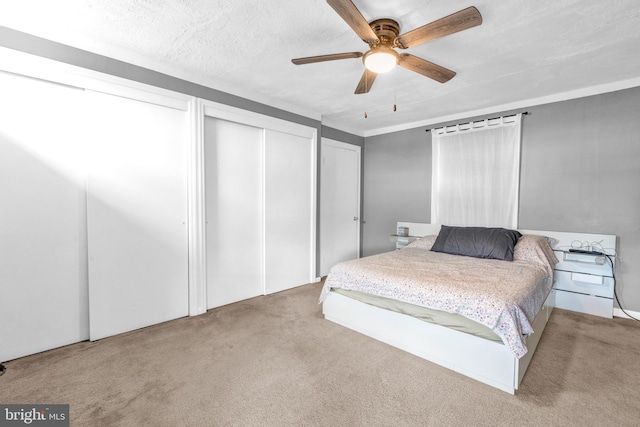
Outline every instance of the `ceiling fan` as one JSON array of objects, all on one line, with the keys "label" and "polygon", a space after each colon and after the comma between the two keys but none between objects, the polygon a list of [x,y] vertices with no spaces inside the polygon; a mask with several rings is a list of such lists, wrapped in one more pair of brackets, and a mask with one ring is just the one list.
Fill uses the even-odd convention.
[{"label": "ceiling fan", "polygon": [[298,65],[344,59],[361,58],[365,66],[365,70],[356,89],[355,94],[368,93],[377,75],[392,70],[397,65],[428,77],[441,83],[445,83],[455,76],[455,72],[443,67],[407,53],[398,54],[394,48],[405,49],[454,33],[480,25],[483,17],[475,7],[469,7],[403,34],[399,36],[400,28],[398,22],[389,18],[378,19],[368,23],[351,0],[327,0],[328,3],[370,48],[367,52],[350,52],[292,59],[293,64]]}]

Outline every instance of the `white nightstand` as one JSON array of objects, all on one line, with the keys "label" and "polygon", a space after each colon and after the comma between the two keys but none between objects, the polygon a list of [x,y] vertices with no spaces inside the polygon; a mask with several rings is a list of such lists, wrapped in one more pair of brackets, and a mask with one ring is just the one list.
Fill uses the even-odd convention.
[{"label": "white nightstand", "polygon": [[555,307],[604,317],[613,318],[613,313],[615,255],[601,255],[585,254],[560,250],[554,250],[559,261],[554,268],[554,288],[556,292],[556,298]]},{"label": "white nightstand", "polygon": [[392,234],[391,236],[390,234],[390,241],[395,243],[396,247],[396,250],[401,249],[410,243],[414,241],[420,237],[416,236],[400,236],[396,234]]}]

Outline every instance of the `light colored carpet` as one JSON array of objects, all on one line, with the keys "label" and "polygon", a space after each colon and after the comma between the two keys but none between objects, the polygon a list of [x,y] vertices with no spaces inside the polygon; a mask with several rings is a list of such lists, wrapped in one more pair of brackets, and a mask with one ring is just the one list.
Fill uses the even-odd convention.
[{"label": "light colored carpet", "polygon": [[555,310],[517,395],[512,396],[322,319],[317,300],[321,284],[309,284],[295,289],[222,307],[197,317],[184,318],[92,343],[84,342],[6,363],[7,373],[0,378],[0,403],[69,403],[72,426],[635,426],[639,425],[640,379],[640,324],[626,319],[609,320],[562,310]]}]

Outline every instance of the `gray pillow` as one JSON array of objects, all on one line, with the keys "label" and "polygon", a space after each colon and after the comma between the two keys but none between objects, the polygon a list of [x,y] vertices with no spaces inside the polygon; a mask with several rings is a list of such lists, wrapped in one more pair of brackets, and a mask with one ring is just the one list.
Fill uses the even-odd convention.
[{"label": "gray pillow", "polygon": [[521,235],[518,231],[501,228],[471,227],[454,227],[443,225],[437,238],[431,250],[433,251],[466,256],[513,261],[514,247]]}]

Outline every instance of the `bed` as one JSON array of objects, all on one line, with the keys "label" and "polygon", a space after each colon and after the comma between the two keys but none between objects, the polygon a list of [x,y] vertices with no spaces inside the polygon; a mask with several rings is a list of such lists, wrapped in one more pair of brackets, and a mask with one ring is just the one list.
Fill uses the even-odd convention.
[{"label": "bed", "polygon": [[[320,296],[325,318],[499,389],[514,394],[519,386],[554,306],[553,268],[557,260],[545,232],[505,230],[512,233],[505,238],[512,240],[511,253],[499,243],[501,253],[487,258],[485,253],[467,256],[443,249],[443,233],[453,228],[438,225],[411,223],[397,223],[410,229],[411,234],[422,237],[400,250],[340,263],[330,269]],[[455,232],[466,232],[468,228],[456,229]],[[478,235],[471,238],[477,244]],[[484,247],[480,251],[493,251]]]}]

